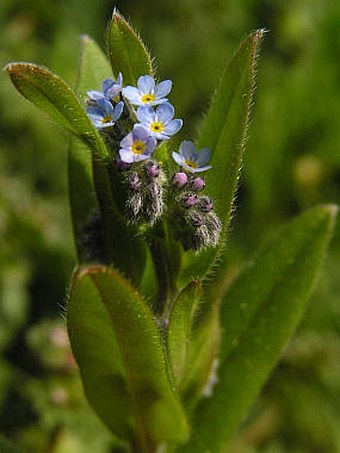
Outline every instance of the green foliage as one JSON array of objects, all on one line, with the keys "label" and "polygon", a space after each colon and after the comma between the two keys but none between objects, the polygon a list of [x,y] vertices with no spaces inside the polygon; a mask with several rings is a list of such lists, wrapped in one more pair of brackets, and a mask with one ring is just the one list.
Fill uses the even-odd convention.
[{"label": "green foliage", "polygon": [[139,76],[153,73],[152,62],[147,50],[144,44],[130,25],[115,9],[108,27],[107,36],[108,53],[115,77],[120,71],[124,76],[125,85],[135,84]]},{"label": "green foliage", "polygon": [[[231,228],[226,255],[217,272],[224,266],[227,270],[217,287],[215,275],[211,272],[208,280],[203,279],[204,295],[190,313],[190,305],[173,307],[187,328],[176,333],[175,344],[188,335],[186,355],[190,364],[181,383],[181,398],[190,418],[209,376],[219,337],[218,306],[215,301],[246,260],[246,256],[279,224],[296,213],[316,203],[338,200],[339,142],[339,98],[337,46],[340,14],[338,2],[331,0],[325,9],[323,2],[314,0],[309,4],[295,0],[288,4],[282,0],[268,7],[268,2],[218,2],[198,5],[192,0],[186,0],[175,6],[152,1],[147,6],[133,0],[128,4],[121,2],[121,10],[137,24],[157,57],[160,74],[175,80],[173,94],[182,117],[190,119],[182,132],[192,131],[200,122],[223,62],[220,56],[230,52],[247,30],[265,26],[272,31],[266,45],[259,81],[259,95],[237,202],[241,208]],[[70,376],[68,369],[51,369],[45,353],[40,355],[40,346],[31,343],[32,322],[39,324],[40,318],[56,316],[55,306],[62,300],[62,288],[70,268],[69,235],[65,205],[63,139],[43,118],[15,98],[15,93],[3,82],[0,92],[2,125],[0,185],[0,232],[3,246],[0,267],[1,308],[11,315],[1,328],[5,359],[1,361],[0,386],[0,430],[32,451],[92,451],[105,452],[119,448],[90,412],[82,409],[81,391],[74,392],[66,381],[77,380],[77,374]],[[285,353],[260,399],[230,448],[232,452],[279,451],[338,451],[340,443],[337,427],[340,421],[338,351],[339,316],[338,309],[338,230],[326,268],[298,335]],[[70,1],[65,5],[47,2],[42,6],[33,0],[14,4],[5,0],[0,6],[2,49],[0,59],[36,60],[55,68],[69,80],[73,77],[77,34],[90,31],[101,38],[104,6],[100,3]],[[75,238],[81,238],[84,221],[99,203],[92,177],[92,156],[86,144],[75,140],[72,146],[75,166],[70,165],[70,180],[74,182],[71,196]],[[156,299],[155,276],[150,255],[139,289],[150,301]],[[73,397],[58,407],[51,401],[49,383],[54,374]],[[90,89],[99,88],[101,77],[96,46],[91,40],[89,61],[96,59],[96,65],[88,65]],[[189,258],[184,260],[184,275],[178,283],[179,288],[206,272],[206,263],[196,274]],[[228,307],[238,309],[232,298],[238,278],[228,290]],[[246,348],[243,335],[240,347],[233,343],[230,358]],[[232,335],[236,328],[226,309],[223,315]],[[135,268],[134,281],[138,286],[144,257]],[[179,348],[175,363],[182,363],[184,350]],[[26,383],[33,376],[42,376],[30,387]],[[78,248],[79,262],[85,262],[83,251]],[[128,275],[131,261],[127,258],[124,275]],[[125,239],[129,245],[133,235],[128,233]],[[84,189],[89,195],[85,200],[81,195]],[[133,84],[138,74],[130,77]],[[28,342],[33,352],[27,353]],[[209,335],[214,329],[216,336]]]},{"label": "green foliage", "polygon": [[[208,147],[213,150],[212,163],[215,172],[207,172],[206,179],[209,192],[213,198],[217,212],[222,220],[223,226],[223,235],[226,236],[230,220],[232,207],[239,177],[252,104],[256,72],[256,61],[264,33],[264,30],[258,30],[248,37],[241,45],[234,57],[224,70],[219,86],[215,94],[207,116],[201,126],[201,132],[198,139],[198,148]],[[201,277],[208,271],[217,252],[211,249],[198,256],[196,255],[187,258],[188,262],[182,271],[184,276],[195,273]]]},{"label": "green foliage", "polygon": [[212,397],[202,401],[196,409],[194,423],[195,430],[186,450],[208,449],[218,452],[233,433],[276,362],[283,347],[296,328],[304,309],[320,267],[333,227],[336,208],[332,207],[316,208],[303,214],[280,232],[278,236],[269,241],[258,255],[235,280],[227,292],[222,303],[221,315],[222,335],[219,359],[218,380]]},{"label": "green foliage", "polygon": [[14,85],[21,94],[44,111],[55,121],[67,130],[80,137],[81,140],[92,148],[95,153],[102,158],[107,156],[107,151],[103,141],[89,119],[76,96],[69,86],[60,78],[46,69],[29,63],[11,63],[4,68],[9,74]]},{"label": "green foliage", "polygon": [[166,365],[158,329],[147,306],[124,278],[109,268],[99,267],[88,267],[75,274],[68,307],[68,326],[72,346],[82,371],[86,391],[90,401],[100,415],[116,434],[124,439],[137,444],[142,451],[152,448],[153,443],[168,440],[184,441],[187,436],[187,427],[184,414],[168,380]]}]

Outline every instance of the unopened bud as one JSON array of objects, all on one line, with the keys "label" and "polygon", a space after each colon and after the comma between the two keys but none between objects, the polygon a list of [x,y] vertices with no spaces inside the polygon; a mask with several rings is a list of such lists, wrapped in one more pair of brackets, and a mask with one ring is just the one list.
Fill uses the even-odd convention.
[{"label": "unopened bud", "polygon": [[194,210],[190,210],[188,215],[187,218],[188,222],[194,227],[199,227],[205,223],[204,215]]},{"label": "unopened bud", "polygon": [[180,198],[180,201],[183,207],[189,208],[193,206],[197,203],[197,196],[196,194],[186,193]]},{"label": "unopened bud", "polygon": [[161,185],[154,179],[149,182],[146,187],[145,199],[144,212],[144,217],[147,222],[152,226],[158,218],[162,215],[164,207],[163,193],[163,189]]},{"label": "unopened bud", "polygon": [[148,178],[154,178],[158,176],[160,171],[159,166],[156,162],[152,161],[148,161],[145,165],[145,171]]},{"label": "unopened bud", "polygon": [[133,190],[139,190],[142,184],[142,181],[138,174],[139,173],[133,172],[129,175],[128,180],[129,187]]},{"label": "unopened bud", "polygon": [[204,180],[200,177],[195,177],[197,178],[194,178],[191,184],[191,186],[192,190],[197,191],[201,191],[205,188],[205,184]]},{"label": "unopened bud", "polygon": [[177,172],[173,177],[172,182],[175,187],[180,188],[184,187],[187,184],[188,178],[185,172]]},{"label": "unopened bud", "polygon": [[198,205],[199,209],[203,212],[209,212],[213,210],[213,202],[209,197],[205,196],[200,196],[198,200]]},{"label": "unopened bud", "polygon": [[143,202],[142,195],[140,191],[136,191],[132,193],[132,194],[128,199],[126,203],[127,208],[129,217],[132,222],[136,222],[138,219],[141,212],[143,206]]}]

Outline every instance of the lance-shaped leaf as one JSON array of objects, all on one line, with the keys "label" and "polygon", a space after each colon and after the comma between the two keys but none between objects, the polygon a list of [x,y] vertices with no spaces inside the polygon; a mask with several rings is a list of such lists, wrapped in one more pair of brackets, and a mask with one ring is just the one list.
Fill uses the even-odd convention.
[{"label": "lance-shaped leaf", "polygon": [[[158,328],[149,309],[132,286],[114,270],[100,266],[80,269],[74,276],[68,310],[68,327],[73,350],[80,367],[85,388],[91,403],[100,415],[113,430],[117,433],[116,422],[120,428],[120,436],[127,438],[130,429],[134,429],[142,452],[149,441],[158,442],[169,440],[182,441],[187,438],[187,424],[183,410],[170,383]],[[99,388],[104,381],[105,387]],[[131,422],[131,412],[134,418]]]},{"label": "lance-shaped leaf", "polygon": [[153,73],[152,66],[152,62],[149,54],[141,39],[126,20],[114,9],[111,21],[110,21],[108,28],[107,42],[108,48],[108,52],[112,67],[113,73],[117,76],[120,71],[122,73],[125,85],[134,85],[139,76]]},{"label": "lance-shaped leaf", "polygon": [[169,321],[168,340],[169,352],[173,369],[174,378],[177,386],[180,386],[183,375],[187,366],[192,366],[188,362],[188,350],[190,342],[194,320],[197,315],[197,310],[203,295],[203,289],[201,284],[198,279],[192,282],[185,288],[181,292],[177,298],[172,309]]},{"label": "lance-shaped leaf", "polygon": [[[69,193],[75,241],[77,249],[79,261],[84,262],[88,257],[88,253],[84,250],[82,246],[84,231],[84,225],[88,222],[95,211],[98,210],[98,204],[96,200],[93,180],[92,167],[92,154],[90,149],[75,137],[71,137],[68,150],[68,169]],[[80,52],[80,57],[76,89],[76,93],[80,98],[85,100],[87,91],[94,89],[100,89],[103,80],[111,75],[111,68],[105,55],[94,41],[89,36],[85,35],[81,37]]]},{"label": "lance-shaped leaf", "polygon": [[[207,190],[214,200],[215,209],[223,224],[222,245],[224,241],[230,219],[233,202],[241,167],[247,131],[253,99],[256,70],[256,60],[264,34],[264,30],[258,30],[249,36],[241,45],[234,57],[226,67],[206,118],[202,125],[202,129],[198,139],[197,149],[208,147],[212,150],[211,168],[205,175]],[[185,282],[197,274],[201,278],[209,269],[215,257],[219,250],[211,248],[198,255],[191,252],[187,255],[182,277]]]},{"label": "lance-shaped leaf", "polygon": [[191,408],[197,400],[208,383],[217,349],[219,337],[218,310],[209,308],[209,313],[205,315],[205,305],[203,288],[198,279],[190,283],[181,292],[175,302],[170,314],[168,333],[168,343],[169,353],[174,375],[175,381],[187,409]]},{"label": "lance-shaped leaf", "polygon": [[10,63],[4,68],[9,74],[13,84],[20,93],[27,99],[49,115],[56,122],[67,130],[76,135],[94,151],[101,158],[109,156],[106,146],[98,132],[92,124],[85,111],[72,89],[59,77],[47,69],[30,63]]},{"label": "lance-shaped leaf", "polygon": [[332,206],[313,208],[297,218],[266,244],[255,260],[252,261],[232,284],[223,302],[221,315],[222,335],[218,381],[212,397],[204,399],[197,407],[193,423],[193,435],[190,443],[182,451],[194,452],[203,451],[220,452],[226,442],[233,434],[279,357],[285,344],[294,331],[301,317],[325,254],[333,226],[336,209]]}]

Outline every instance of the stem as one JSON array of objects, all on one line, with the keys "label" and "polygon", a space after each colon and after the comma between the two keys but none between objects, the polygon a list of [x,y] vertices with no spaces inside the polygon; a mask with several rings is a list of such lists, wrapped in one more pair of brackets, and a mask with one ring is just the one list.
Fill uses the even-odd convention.
[{"label": "stem", "polygon": [[158,292],[155,304],[155,310],[158,315],[164,314],[168,311],[167,308],[172,303],[174,296],[177,292],[176,281],[180,266],[180,252],[178,244],[174,241],[167,230],[166,222],[161,222],[156,225],[148,236],[148,243],[153,261],[158,283]]}]

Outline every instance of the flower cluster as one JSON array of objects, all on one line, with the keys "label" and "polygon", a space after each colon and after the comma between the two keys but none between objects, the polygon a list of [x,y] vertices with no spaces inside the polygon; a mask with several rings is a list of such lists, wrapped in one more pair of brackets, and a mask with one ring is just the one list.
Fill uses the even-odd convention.
[{"label": "flower cluster", "polygon": [[169,183],[162,167],[154,156],[160,143],[168,140],[181,129],[183,123],[182,119],[174,118],[175,110],[167,97],[172,88],[172,82],[168,79],[157,84],[152,76],[144,75],[138,78],[136,86],[123,86],[123,77],[120,73],[116,80],[107,77],[102,83],[101,91],[93,90],[87,92],[88,97],[86,110],[89,117],[105,138],[112,153],[112,168],[115,185],[119,180],[125,189],[125,213],[131,223],[143,222],[151,226],[162,216],[167,205],[167,215],[172,217],[175,233],[185,249],[200,250],[207,246],[217,246],[222,225],[213,210],[213,203],[211,199],[198,193],[205,189],[204,179],[195,174],[209,170],[210,151],[207,147],[198,151],[192,141],[182,141],[178,151],[173,151],[172,157],[179,166],[178,172],[174,174]]},{"label": "flower cluster", "polygon": [[200,150],[196,150],[195,144],[190,141],[183,141],[179,148],[179,152],[173,152],[172,156],[176,162],[180,165],[179,171],[172,176],[172,186],[178,192],[174,201],[174,207],[172,210],[172,223],[175,227],[177,237],[181,242],[184,248],[199,251],[208,246],[217,246],[222,226],[220,221],[213,209],[213,202],[209,197],[201,194],[205,187],[204,179],[196,174],[207,170],[212,167],[206,164],[210,161],[210,150],[206,148]]}]

